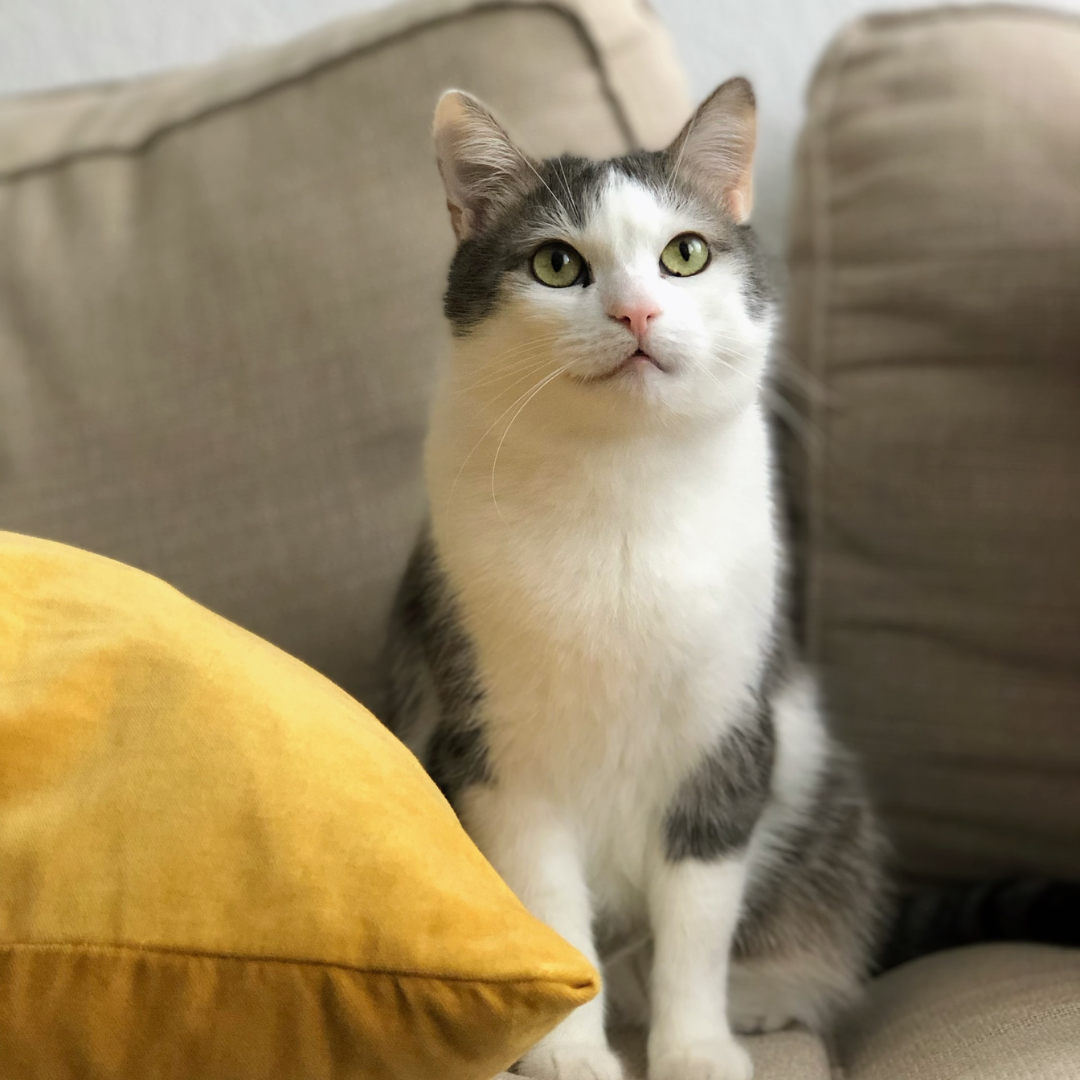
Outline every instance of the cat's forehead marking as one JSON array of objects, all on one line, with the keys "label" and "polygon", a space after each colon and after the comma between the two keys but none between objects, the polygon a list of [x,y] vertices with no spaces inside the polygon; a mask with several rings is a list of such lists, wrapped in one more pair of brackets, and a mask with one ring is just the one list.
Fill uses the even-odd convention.
[{"label": "cat's forehead marking", "polygon": [[582,243],[616,259],[632,259],[641,247],[653,248],[659,239],[676,227],[679,219],[669,199],[660,191],[612,168],[598,193],[590,215],[581,231]]},{"label": "cat's forehead marking", "polygon": [[639,152],[623,158],[605,161],[566,157],[544,160],[539,169],[540,184],[525,200],[520,219],[531,220],[536,225],[556,224],[578,233],[592,226],[611,228],[615,222],[610,212],[629,202],[641,213],[651,210],[654,217],[657,207],[672,205],[671,189],[665,160],[661,154]]}]

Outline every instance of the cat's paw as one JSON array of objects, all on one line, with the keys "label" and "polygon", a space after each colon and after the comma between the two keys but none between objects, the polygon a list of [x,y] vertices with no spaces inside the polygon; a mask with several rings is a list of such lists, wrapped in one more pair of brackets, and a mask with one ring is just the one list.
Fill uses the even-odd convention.
[{"label": "cat's paw", "polygon": [[654,1058],[651,1054],[648,1074],[649,1080],[752,1080],[754,1070],[750,1055],[734,1039],[728,1038],[697,1044],[677,1050],[662,1052]]},{"label": "cat's paw", "polygon": [[517,1074],[530,1080],[626,1080],[626,1074],[620,1060],[610,1049],[602,1045],[583,1044],[560,1047],[538,1047],[526,1054],[515,1068]]},{"label": "cat's paw", "polygon": [[784,1008],[779,1008],[764,1008],[757,1011],[745,1011],[733,1012],[730,1018],[731,1029],[742,1035],[764,1034],[784,1030],[799,1021]]}]

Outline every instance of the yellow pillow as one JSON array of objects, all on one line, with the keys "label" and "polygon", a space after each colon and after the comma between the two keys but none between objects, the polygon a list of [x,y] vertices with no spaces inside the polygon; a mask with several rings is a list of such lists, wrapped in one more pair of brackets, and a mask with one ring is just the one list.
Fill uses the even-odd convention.
[{"label": "yellow pillow", "polygon": [[487,1080],[598,989],[598,976],[581,956],[524,910],[461,830],[451,810],[414,759],[366,710],[312,670],[141,572],[61,545],[0,533],[0,1078],[239,1080]]}]

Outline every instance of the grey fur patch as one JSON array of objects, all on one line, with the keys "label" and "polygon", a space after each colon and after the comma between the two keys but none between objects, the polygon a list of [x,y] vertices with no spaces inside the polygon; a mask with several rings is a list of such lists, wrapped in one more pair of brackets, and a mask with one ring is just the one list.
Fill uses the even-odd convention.
[{"label": "grey fur patch", "polygon": [[836,985],[867,977],[891,907],[884,870],[886,846],[865,793],[855,761],[846,751],[832,745],[808,810],[773,841],[768,868],[748,889],[733,949],[734,958],[746,962],[816,956],[818,964],[837,971]]},{"label": "grey fur patch", "polygon": [[770,707],[764,706],[747,726],[730,730],[715,750],[707,754],[683,784],[665,818],[664,827],[664,849],[670,862],[685,859],[711,860],[744,848],[768,800],[775,752],[775,735]]},{"label": "grey fur patch", "polygon": [[743,290],[750,316],[758,320],[766,314],[774,296],[752,227],[735,223],[726,213],[674,172],[673,164],[665,153],[640,151],[602,163],[568,155],[539,162],[536,184],[523,196],[505,207],[487,226],[458,245],[450,270],[443,310],[456,335],[464,335],[496,311],[504,283],[513,275],[528,278],[528,262],[540,239],[561,239],[557,223],[566,219],[578,229],[584,226],[612,172],[623,174],[653,191],[659,198],[692,207],[695,218],[710,222],[706,238],[714,250],[728,252],[736,259],[743,281]]},{"label": "grey fur patch", "polygon": [[570,156],[540,162],[536,185],[525,195],[503,209],[486,227],[460,244],[451,264],[443,311],[457,335],[463,334],[490,315],[496,309],[502,282],[512,273],[527,274],[528,261],[538,245],[537,237],[546,233],[548,239],[559,239],[556,222],[566,218],[575,227],[583,227],[608,175],[607,164]]},{"label": "grey fur patch", "polygon": [[737,226],[738,247],[743,275],[743,293],[751,319],[760,321],[770,310],[776,299],[776,291],[767,271],[766,257],[761,252],[757,235],[749,224]]},{"label": "grey fur patch", "polygon": [[[493,781],[480,711],[483,695],[477,676],[473,646],[460,621],[455,600],[439,562],[430,530],[425,528],[412,553],[394,605],[384,659],[387,682],[382,718],[391,731],[408,744],[424,743],[419,755],[428,772],[451,804],[470,785]],[[429,737],[424,738],[425,687],[434,695],[435,722]]]},{"label": "grey fur patch", "polygon": [[727,732],[719,745],[706,755],[680,788],[664,820],[664,852],[670,862],[688,858],[711,860],[744,849],[769,799],[777,743],[771,703],[791,662],[789,640],[784,626],[778,626],[759,683],[754,692],[754,709],[746,723]]},{"label": "grey fur patch", "polygon": [[884,949],[879,956],[875,974],[932,952],[984,942],[1022,941],[1080,948],[1080,883],[1022,876],[993,881],[920,884],[902,897]]}]

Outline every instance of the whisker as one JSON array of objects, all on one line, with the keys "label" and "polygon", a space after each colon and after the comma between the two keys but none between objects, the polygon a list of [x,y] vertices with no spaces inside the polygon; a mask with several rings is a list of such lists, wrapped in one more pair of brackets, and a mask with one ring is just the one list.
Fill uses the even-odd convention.
[{"label": "whisker", "polygon": [[504,351],[476,368],[474,373],[479,374],[493,367],[499,367],[498,371],[466,386],[455,386],[452,392],[461,393],[479,386],[494,384],[506,376],[529,366],[558,340],[561,335],[552,334],[514,347]]},{"label": "whisker", "polygon": [[498,445],[494,456],[491,474],[491,491],[493,502],[500,520],[504,520],[498,505],[495,490],[495,480],[498,458],[509,431],[518,417],[524,409],[535,397],[539,392],[555,378],[567,370],[570,364],[562,366],[547,376],[530,392],[525,400],[514,414],[503,433]]},{"label": "whisker", "polygon": [[515,386],[527,379],[532,377],[539,369],[548,364],[548,360],[545,359],[513,381],[512,383],[489,400],[484,407],[485,411],[495,404],[501,397]]},{"label": "whisker", "polygon": [[830,389],[824,382],[808,371],[804,365],[791,354],[781,350],[773,353],[771,366],[779,378],[783,378],[789,385],[805,394],[807,398],[819,404],[829,402],[834,396]]},{"label": "whisker", "polygon": [[558,340],[561,335],[557,333],[550,333],[518,344],[493,355],[478,366],[477,370],[481,371],[497,365],[502,361],[534,347],[553,343]]},{"label": "whisker", "polygon": [[679,151],[675,164],[669,179],[668,189],[673,200],[675,196],[675,187],[685,148],[689,140],[699,116],[699,112],[695,112],[688,123],[686,133],[680,144]]},{"label": "whisker", "polygon": [[502,380],[519,372],[531,370],[548,362],[547,349],[539,351],[502,371],[470,385],[454,388],[454,393],[464,393],[476,389],[497,384]]},{"label": "whisker", "polygon": [[[569,203],[573,204],[573,197],[568,184],[563,163],[560,159],[555,159],[554,163],[557,166],[561,181]],[[563,210],[565,214],[570,215],[568,209],[564,205]]]},{"label": "whisker", "polygon": [[722,357],[714,354],[711,358],[721,364],[737,375],[747,380],[756,388],[760,386],[759,382],[750,374],[742,370]]},{"label": "whisker", "polygon": [[446,508],[448,513],[458,483],[468,462],[479,447],[501,420],[524,398],[531,392],[527,390],[521,395],[496,418],[465,457],[456,475],[447,498]]},{"label": "whisker", "polygon": [[727,355],[755,363],[760,363],[763,358],[763,352],[748,352],[729,342],[723,342],[716,347],[713,351],[717,354],[722,355]]},{"label": "whisker", "polygon": [[742,411],[738,404],[724,385],[705,365],[700,365],[700,368],[708,377],[714,381],[736,413],[737,415]]},{"label": "whisker", "polygon": [[821,448],[819,436],[813,425],[804,418],[796,407],[779,393],[768,389],[765,396],[766,403],[771,412],[795,435],[805,450],[810,451]]},{"label": "whisker", "polygon": [[523,161],[536,176],[562,210],[565,216],[570,217],[566,207],[561,201],[544,179],[529,157],[522,152],[515,144],[511,143],[515,151]]},{"label": "whisker", "polygon": [[[818,403],[823,403],[831,397],[826,387],[797,364],[771,353],[766,366],[766,373],[772,383],[780,378],[805,394],[807,398]],[[751,378],[749,375],[723,359],[724,355],[732,356],[754,363],[758,363],[759,357],[747,353],[727,344],[712,356],[744,377]]]}]

